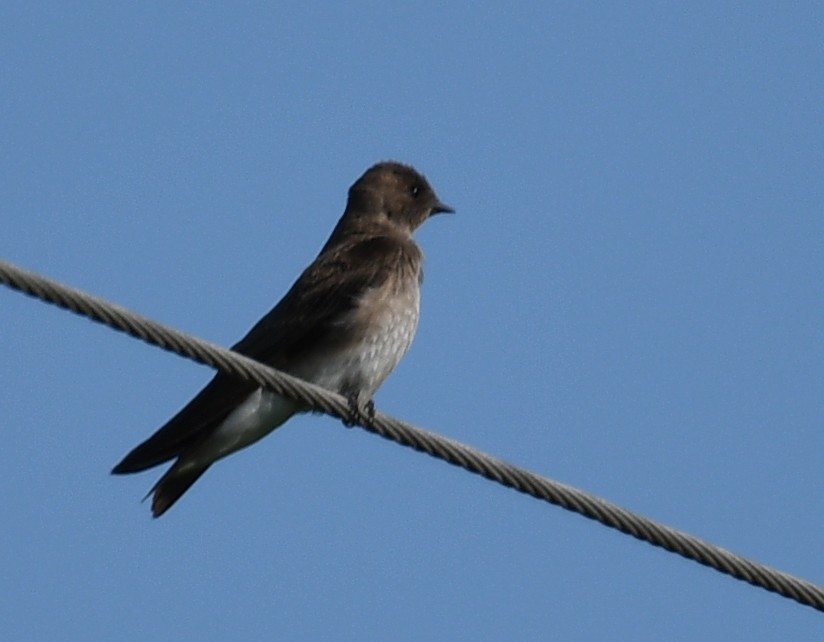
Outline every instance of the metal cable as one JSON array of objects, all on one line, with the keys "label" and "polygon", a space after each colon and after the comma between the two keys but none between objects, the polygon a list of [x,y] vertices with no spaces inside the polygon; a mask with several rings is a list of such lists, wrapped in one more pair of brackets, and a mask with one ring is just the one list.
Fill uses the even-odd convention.
[{"label": "metal cable", "polygon": [[636,514],[581,490],[545,478],[493,457],[461,443],[421,429],[378,412],[372,421],[352,417],[347,400],[341,396],[266,366],[237,353],[188,335],[96,297],[22,269],[0,259],[0,282],[24,293],[61,307],[162,348],[302,402],[312,409],[326,413],[364,428],[368,431],[443,460],[523,493],[559,506],[644,541],[749,583],[824,612],[824,589],[812,583],[742,557],[690,535]]}]

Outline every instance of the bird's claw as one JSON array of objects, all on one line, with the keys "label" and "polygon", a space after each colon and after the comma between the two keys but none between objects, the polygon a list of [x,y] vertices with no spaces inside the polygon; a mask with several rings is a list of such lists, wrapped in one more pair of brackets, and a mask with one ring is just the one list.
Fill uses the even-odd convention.
[{"label": "bird's claw", "polygon": [[347,397],[349,416],[343,419],[344,426],[351,427],[359,423],[365,423],[370,424],[374,421],[375,415],[375,408],[374,401],[370,399],[361,406],[358,395],[352,394]]},{"label": "bird's claw", "polygon": [[375,406],[374,401],[370,399],[365,403],[364,407],[365,415],[367,420],[370,424],[374,422],[375,416]]}]

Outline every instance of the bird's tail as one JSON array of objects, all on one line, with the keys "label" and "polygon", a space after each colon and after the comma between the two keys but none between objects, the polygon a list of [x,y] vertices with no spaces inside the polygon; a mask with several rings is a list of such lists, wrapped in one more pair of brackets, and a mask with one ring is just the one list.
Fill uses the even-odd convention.
[{"label": "bird's tail", "polygon": [[209,464],[201,466],[193,466],[190,461],[183,465],[179,459],[158,481],[143,500],[152,495],[152,503],[151,508],[153,517],[158,518],[167,511],[209,468]]}]

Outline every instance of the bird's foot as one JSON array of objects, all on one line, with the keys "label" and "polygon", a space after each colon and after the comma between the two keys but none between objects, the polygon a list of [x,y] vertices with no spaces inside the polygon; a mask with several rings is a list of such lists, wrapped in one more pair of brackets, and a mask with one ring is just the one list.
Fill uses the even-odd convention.
[{"label": "bird's foot", "polygon": [[363,423],[370,424],[374,421],[375,415],[375,408],[374,401],[370,399],[361,405],[359,397],[356,393],[347,396],[348,404],[349,416],[343,420],[344,425],[348,427],[352,427],[356,424]]},{"label": "bird's foot", "polygon": [[371,399],[364,404],[364,408],[365,414],[367,421],[367,423],[372,424],[375,418],[375,406],[374,401]]}]

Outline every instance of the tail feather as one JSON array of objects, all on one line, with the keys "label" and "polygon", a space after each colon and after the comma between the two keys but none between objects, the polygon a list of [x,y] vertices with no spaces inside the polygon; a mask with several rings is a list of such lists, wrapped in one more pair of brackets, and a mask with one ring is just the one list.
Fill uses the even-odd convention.
[{"label": "tail feather", "polygon": [[151,509],[153,517],[157,518],[164,514],[209,468],[208,464],[201,467],[194,467],[190,464],[182,467],[179,459],[160,479],[144,498],[144,500],[153,495]]}]

